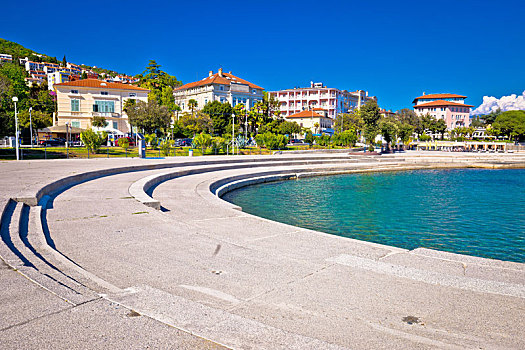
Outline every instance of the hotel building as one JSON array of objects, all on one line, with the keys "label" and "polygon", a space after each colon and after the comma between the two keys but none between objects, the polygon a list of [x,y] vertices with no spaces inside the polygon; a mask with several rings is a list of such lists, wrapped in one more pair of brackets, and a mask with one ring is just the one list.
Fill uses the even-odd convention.
[{"label": "hotel building", "polygon": [[312,110],[315,108],[320,108],[326,110],[329,118],[335,119],[339,113],[347,113],[371,100],[377,100],[377,97],[368,96],[368,92],[361,90],[350,92],[346,90],[340,90],[336,88],[328,88],[321,83],[315,83],[311,82],[310,87],[304,88],[296,88],[270,92],[270,95],[279,101],[281,116],[286,117],[296,114],[304,110]]},{"label": "hotel building", "polygon": [[125,102],[129,99],[139,100],[147,102],[149,90],[135,86],[126,84],[106,82],[94,79],[86,79],[54,84],[54,88],[57,94],[57,104],[58,108],[57,117],[57,125],[59,126],[68,123],[74,127],[85,129],[92,127],[92,117],[97,116],[104,117],[109,124],[105,129],[109,131],[118,131],[122,133],[129,133],[131,130],[127,115],[123,109]]},{"label": "hotel building", "polygon": [[219,68],[218,72],[214,74],[213,71],[209,71],[209,76],[198,81],[186,84],[174,90],[175,103],[181,108],[182,112],[187,112],[191,111],[188,105],[188,101],[192,99],[196,100],[198,104],[197,109],[202,109],[208,102],[217,101],[223,103],[228,102],[233,106],[242,103],[248,108],[252,108],[256,102],[263,101],[263,88],[229,73],[223,72],[222,68]]},{"label": "hotel building", "polygon": [[465,104],[465,100],[468,96],[446,93],[441,94],[425,94],[413,100],[415,112],[420,116],[429,114],[437,119],[442,119],[446,121],[447,129],[451,130],[457,127],[469,127],[470,123],[470,109],[474,106]]}]

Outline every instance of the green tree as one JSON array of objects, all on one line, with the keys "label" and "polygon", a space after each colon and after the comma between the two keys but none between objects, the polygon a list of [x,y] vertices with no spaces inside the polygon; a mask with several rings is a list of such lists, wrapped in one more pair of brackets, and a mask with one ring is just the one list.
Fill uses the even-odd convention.
[{"label": "green tree", "polygon": [[300,133],[301,129],[300,125],[296,122],[290,121],[284,121],[279,125],[278,130],[279,128],[279,134],[288,135],[292,136]]},{"label": "green tree", "polygon": [[93,116],[92,119],[92,126],[98,128],[105,128],[108,124],[108,123],[104,117],[100,116]]},{"label": "green tree", "polygon": [[64,55],[62,62],[62,67],[66,67],[67,66],[67,62],[66,55]]},{"label": "green tree", "polygon": [[347,146],[352,146],[356,143],[357,139],[357,134],[355,130],[356,129],[351,128],[342,132],[334,134],[333,138],[333,142],[335,145],[349,147]]},{"label": "green tree", "polygon": [[81,76],[81,80],[89,79],[88,78],[87,74],[84,70],[84,72],[82,72]]},{"label": "green tree", "polygon": [[175,99],[173,93],[173,88],[170,86],[166,86],[162,88],[162,89],[160,97],[160,105],[166,106],[167,107],[169,111],[175,111],[178,106],[175,103]]},{"label": "green tree", "polygon": [[381,134],[386,142],[387,150],[391,150],[391,143],[396,141],[398,136],[399,130],[398,125],[392,120],[385,118],[379,122],[379,129],[381,133]]},{"label": "green tree", "polygon": [[171,114],[167,107],[159,105],[156,101],[142,102],[144,101],[137,101],[134,105],[130,104],[126,107],[126,111],[130,124],[144,130],[146,133],[151,133],[161,129],[166,129],[169,125],[171,121]]},{"label": "green tree", "polygon": [[495,122],[495,121],[499,115],[503,113],[500,108],[490,112],[489,114],[481,116],[481,118],[485,123],[485,124],[489,125]]},{"label": "green tree", "polygon": [[424,130],[421,119],[413,110],[404,108],[396,112],[396,119],[401,123],[409,125],[413,127],[413,131],[417,133],[418,136],[422,134]]},{"label": "green tree", "polygon": [[304,141],[309,144],[310,147],[312,147],[314,141],[314,137],[311,131],[312,130],[307,130],[306,132]]},{"label": "green tree", "polygon": [[497,134],[507,136],[509,140],[513,140],[517,142],[525,137],[525,111],[519,110],[513,110],[504,112],[497,116],[492,126],[492,127]]},{"label": "green tree", "polygon": [[14,126],[14,104],[11,97],[17,97],[18,99],[17,107],[18,111],[26,110],[30,107],[28,103],[29,88],[26,86],[25,81],[26,73],[24,68],[14,63],[5,63],[0,65],[0,136],[11,134],[14,134],[15,127]]},{"label": "green tree", "polygon": [[190,99],[188,102],[188,106],[191,110],[193,116],[194,114],[194,109],[198,107],[198,102],[194,99]]},{"label": "green tree", "polygon": [[444,135],[447,130],[447,126],[445,120],[443,119],[438,119],[437,121],[436,119],[434,126],[437,133],[441,134],[441,140],[445,139],[444,138]]},{"label": "green tree", "polygon": [[381,117],[380,110],[375,100],[370,100],[363,106],[361,108],[360,112],[364,122],[364,132],[367,143],[373,147],[374,142],[379,130],[378,129],[378,122]]},{"label": "green tree", "polygon": [[30,118],[32,123],[33,130],[44,128],[52,125],[53,123],[51,114],[36,110],[31,111],[31,119],[29,113],[30,114],[28,110],[22,110],[18,115],[18,121],[21,128],[30,128]]},{"label": "green tree", "polygon": [[218,101],[213,101],[206,104],[201,111],[204,114],[210,117],[212,121],[213,129],[213,133],[219,135],[224,135],[226,132],[226,127],[232,123],[232,117],[233,109],[228,102],[222,103]]},{"label": "green tree", "polygon": [[185,135],[189,137],[193,137],[197,134],[202,133],[210,133],[213,127],[213,123],[210,117],[202,112],[198,112],[195,116],[188,113],[183,114],[180,119],[178,125],[182,126],[183,132],[185,132]]},{"label": "green tree", "polygon": [[410,124],[405,122],[401,122],[398,126],[398,135],[405,148],[410,142],[412,135],[414,132],[414,126],[410,125]]},{"label": "green tree", "polygon": [[360,110],[356,109],[350,113],[342,113],[337,116],[334,126],[334,130],[337,132],[353,129],[355,132],[359,133],[363,130],[364,122],[360,114]]}]

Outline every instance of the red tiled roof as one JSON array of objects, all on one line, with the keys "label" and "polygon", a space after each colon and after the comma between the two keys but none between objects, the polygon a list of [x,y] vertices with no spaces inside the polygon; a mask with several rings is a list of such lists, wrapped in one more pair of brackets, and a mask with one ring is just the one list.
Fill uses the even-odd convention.
[{"label": "red tiled roof", "polygon": [[321,115],[320,115],[312,111],[308,111],[306,110],[299,112],[299,113],[288,116],[285,118],[309,118],[316,117],[314,118],[323,117],[325,116]]},{"label": "red tiled roof", "polygon": [[[204,86],[214,84],[218,84],[231,85],[231,81],[237,82],[243,84],[249,85],[250,88],[259,89],[263,89],[263,88],[245,80],[235,76],[229,73],[223,72],[221,77],[218,72],[214,74],[199,81],[194,82],[186,84],[174,90],[183,90],[191,88],[200,86]],[[227,79],[228,76],[231,79]]]},{"label": "red tiled roof", "polygon": [[111,82],[107,82],[96,79],[85,79],[83,80],[71,81],[69,82],[54,84],[54,86],[73,86],[78,87],[99,88],[103,88],[129,90],[133,90],[148,91],[150,90],[142,88],[133,85]]},{"label": "red tiled roof", "polygon": [[439,106],[452,106],[469,107],[473,107],[473,105],[469,105],[460,103],[453,102],[440,100],[436,100],[438,101],[433,101],[417,105],[414,106],[414,108],[432,107]]},{"label": "red tiled roof", "polygon": [[467,98],[467,96],[460,95],[447,93],[443,93],[441,94],[431,94],[420,96],[414,99],[413,102],[414,104],[419,99],[432,99],[451,98]]},{"label": "red tiled roof", "polygon": [[313,108],[314,111],[324,111],[327,109],[321,108]]}]

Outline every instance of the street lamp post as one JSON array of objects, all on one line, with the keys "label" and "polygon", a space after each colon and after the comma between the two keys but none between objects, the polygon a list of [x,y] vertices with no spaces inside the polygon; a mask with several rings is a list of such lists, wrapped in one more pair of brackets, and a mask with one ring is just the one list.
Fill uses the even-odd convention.
[{"label": "street lamp post", "polygon": [[30,124],[30,130],[31,144],[31,148],[33,148],[33,140],[32,123],[32,107],[29,108]]},{"label": "street lamp post", "polygon": [[19,143],[18,126],[17,107],[18,98],[16,96],[11,98],[14,103],[15,109],[15,133],[16,151],[16,159],[19,160],[20,160],[19,149]]},{"label": "street lamp post", "polygon": [[235,119],[235,115],[236,114],[232,113],[232,155],[235,155],[235,140],[234,135]]},{"label": "street lamp post", "polygon": [[67,122],[65,123],[66,129],[66,147],[67,159],[69,159],[69,122]]}]

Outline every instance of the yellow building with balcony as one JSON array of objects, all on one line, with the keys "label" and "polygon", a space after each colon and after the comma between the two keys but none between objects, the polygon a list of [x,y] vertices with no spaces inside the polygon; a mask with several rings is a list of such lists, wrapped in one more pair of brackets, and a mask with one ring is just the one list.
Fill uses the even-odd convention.
[{"label": "yellow building with balcony", "polygon": [[57,95],[57,117],[55,125],[59,126],[68,123],[73,127],[84,129],[92,128],[92,117],[97,116],[104,117],[108,123],[107,127],[97,130],[104,130],[114,133],[126,133],[131,132],[131,127],[128,120],[128,116],[123,109],[125,104],[128,99],[147,102],[149,90],[132,85],[119,83],[107,82],[95,79],[87,79],[54,84],[54,88]]}]

